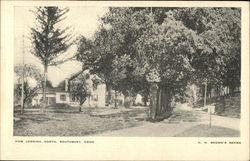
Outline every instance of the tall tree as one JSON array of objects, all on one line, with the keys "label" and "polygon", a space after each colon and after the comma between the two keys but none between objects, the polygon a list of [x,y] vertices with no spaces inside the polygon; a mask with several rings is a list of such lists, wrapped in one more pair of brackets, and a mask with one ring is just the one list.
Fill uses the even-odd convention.
[{"label": "tall tree", "polygon": [[60,22],[64,20],[66,18],[65,14],[70,10],[66,8],[62,9],[58,7],[37,7],[35,11],[33,11],[36,17],[36,26],[35,28],[31,28],[31,38],[33,46],[32,54],[34,54],[40,60],[44,67],[44,71],[43,92],[43,111],[45,110],[46,104],[46,84],[48,68],[49,66],[56,65],[63,62],[57,60],[58,56],[62,55],[70,46],[72,43],[70,34],[68,33],[69,29],[68,27],[64,27],[60,26]]},{"label": "tall tree", "polygon": [[117,58],[116,52],[119,45],[115,40],[113,36],[114,32],[111,30],[105,28],[101,28],[100,31],[99,31],[95,33],[95,37],[93,41],[89,40],[82,36],[78,44],[77,57],[78,60],[82,62],[84,70],[85,69],[89,69],[91,74],[95,74],[102,79],[105,83],[107,88],[108,94],[108,102],[106,103],[110,104],[111,96],[111,89],[114,89],[114,85],[117,81],[118,80],[124,77],[123,68],[118,68],[122,70],[117,71],[119,70],[118,69],[115,63],[115,61]]},{"label": "tall tree", "polygon": [[186,28],[181,21],[177,21],[174,17],[173,13],[170,9],[166,14],[164,21],[160,24],[156,23],[152,13],[150,13],[151,18],[148,23],[145,27],[146,29],[143,35],[136,42],[138,53],[143,61],[141,67],[146,69],[145,72],[148,82],[151,82],[151,87],[150,91],[151,95],[151,103],[150,118],[154,120],[155,119],[169,115],[171,112],[171,101],[174,95],[180,92],[184,89],[188,82],[193,71],[193,69],[190,63],[190,60],[195,52],[195,48],[200,42],[200,41],[195,32]]},{"label": "tall tree", "polygon": [[147,14],[148,10],[142,9],[135,10],[134,8],[119,8],[113,7],[115,8],[110,8],[108,13],[102,18],[103,24],[109,26],[110,31],[112,39],[112,43],[109,45],[113,46],[113,55],[114,55],[112,63],[113,70],[111,72],[113,76],[112,87],[118,91],[122,92],[128,105],[132,97],[136,96],[137,93],[147,88],[147,84],[145,80],[145,75],[141,74],[143,69],[138,66],[141,60],[137,58],[138,56],[136,48],[135,43],[139,37],[143,34],[144,30],[144,24],[147,23],[147,17],[144,15]]},{"label": "tall tree", "polygon": [[[130,97],[138,93],[142,93],[145,95],[149,95],[149,82],[147,79],[148,75],[154,71],[158,72],[160,67],[162,72],[166,66],[163,62],[170,61],[174,58],[174,54],[170,55],[168,59],[165,60],[160,57],[171,50],[179,42],[180,37],[184,35],[186,39],[182,41],[188,42],[191,36],[187,34],[183,34],[183,30],[184,26],[181,28],[172,21],[175,21],[169,18],[170,22],[178,29],[170,28],[171,23],[160,26],[161,23],[154,19],[155,15],[154,16],[149,8],[142,8],[138,9],[132,8],[110,8],[109,12],[102,18],[104,26],[108,26],[106,30],[103,27],[94,41],[95,56],[89,52],[84,53],[89,56],[82,57],[85,61],[85,65],[87,59],[95,63],[94,67],[101,70],[95,70],[96,73],[103,73],[109,81],[113,88],[123,93],[126,98]],[[186,45],[181,43],[182,46],[176,49],[180,56],[178,57],[177,64],[174,62],[170,70],[176,69],[176,66],[184,61],[189,66],[186,56],[182,57],[181,55],[182,49],[191,50],[190,43]],[[169,40],[165,40],[170,42],[170,37],[172,33],[180,32],[174,37],[176,37],[176,43],[170,45],[166,42],[168,46],[173,45],[166,50],[162,47],[165,45],[164,39],[164,33],[166,36],[166,26],[172,31],[168,33]],[[172,82],[177,82],[175,77],[179,74],[172,73],[173,77],[169,84]],[[87,45],[79,45],[83,47]],[[148,34],[152,32],[152,35]],[[179,72],[181,72],[180,68]]]}]

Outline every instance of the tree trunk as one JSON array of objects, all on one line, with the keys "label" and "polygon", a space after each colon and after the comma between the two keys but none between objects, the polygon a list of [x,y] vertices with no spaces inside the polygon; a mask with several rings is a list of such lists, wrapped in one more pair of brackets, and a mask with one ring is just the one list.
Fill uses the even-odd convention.
[{"label": "tree trunk", "polygon": [[206,106],[207,102],[206,103],[207,99],[206,96],[207,98],[207,82],[205,85],[204,98],[204,108]]},{"label": "tree trunk", "polygon": [[21,114],[25,113],[24,112],[24,110],[25,106],[24,108],[25,104],[24,101],[21,101]]},{"label": "tree trunk", "polygon": [[85,101],[86,101],[86,97],[84,98],[80,98],[79,108],[79,112],[82,112],[82,106]]},{"label": "tree trunk", "polygon": [[126,108],[130,108],[130,107],[132,104],[133,99],[131,98],[133,97],[130,91],[128,90],[124,91],[123,90],[124,100],[124,107]]},{"label": "tree trunk", "polygon": [[157,102],[157,97],[158,85],[156,83],[152,83],[150,86],[150,105],[149,118],[153,120],[155,120],[156,116],[156,110],[158,105]]},{"label": "tree trunk", "polygon": [[134,107],[136,104],[136,94],[132,94],[132,96],[130,96],[132,102],[131,102]]},{"label": "tree trunk", "polygon": [[91,96],[88,96],[88,102],[90,108],[91,106],[91,102],[90,104],[91,98]]},{"label": "tree trunk", "polygon": [[25,113],[24,112],[24,68],[23,66],[22,73],[22,85],[21,98],[21,114]]},{"label": "tree trunk", "polygon": [[45,63],[44,68],[44,75],[43,90],[43,103],[42,112],[45,112],[46,106],[47,105],[46,98],[46,92],[47,78],[47,71],[48,67]]},{"label": "tree trunk", "polygon": [[[21,108],[21,109],[20,113],[23,114],[24,113],[25,103],[24,93],[21,98],[21,104],[20,102]],[[22,86],[22,88],[23,88],[23,87]]]},{"label": "tree trunk", "polygon": [[26,103],[28,100],[28,98],[26,97],[24,98],[22,103],[23,103],[22,107],[24,108],[22,109],[24,113],[24,111],[25,107],[29,105]]},{"label": "tree trunk", "polygon": [[105,104],[109,107],[111,104],[111,88],[108,83],[106,84],[107,90],[107,94],[108,92],[107,97],[107,102],[106,103],[108,104]]},{"label": "tree trunk", "polygon": [[116,109],[117,107],[117,91],[115,89],[115,98],[114,102],[115,100],[115,105],[114,105]]},{"label": "tree trunk", "polygon": [[165,86],[161,86],[156,83],[151,83],[150,88],[150,107],[149,116],[149,120],[154,121],[161,120],[171,115],[172,111],[171,102],[170,104],[171,98],[170,90],[169,88]]},{"label": "tree trunk", "polygon": [[143,100],[144,106],[147,106],[148,95],[145,95]]},{"label": "tree trunk", "polygon": [[79,108],[79,112],[82,112],[81,105],[80,103]]},{"label": "tree trunk", "polygon": [[124,106],[125,108],[129,108],[130,106],[130,102],[131,104],[130,100],[130,96],[126,94],[125,96],[124,94]]}]

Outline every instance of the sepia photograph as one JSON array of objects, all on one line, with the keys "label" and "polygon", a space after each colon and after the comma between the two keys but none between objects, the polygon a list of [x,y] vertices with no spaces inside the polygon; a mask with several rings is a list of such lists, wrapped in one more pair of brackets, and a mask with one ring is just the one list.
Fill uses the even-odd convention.
[{"label": "sepia photograph", "polygon": [[61,1],[5,1],[1,2],[1,75],[0,142],[0,160],[212,160],[216,161],[229,160],[249,160],[249,44],[249,2],[203,1]]},{"label": "sepia photograph", "polygon": [[241,7],[141,7],[84,6],[14,6],[14,42],[13,121],[13,136],[78,136],[137,137],[240,137],[241,109]]}]

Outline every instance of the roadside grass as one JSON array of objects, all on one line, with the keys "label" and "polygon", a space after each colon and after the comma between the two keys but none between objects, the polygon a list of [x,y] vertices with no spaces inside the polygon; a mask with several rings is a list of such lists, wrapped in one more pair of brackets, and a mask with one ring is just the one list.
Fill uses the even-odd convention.
[{"label": "roadside grass", "polygon": [[[137,126],[141,124],[145,121],[146,117],[146,113],[147,109],[128,109],[130,110],[95,108],[84,108],[83,112],[79,113],[78,108],[70,107],[49,107],[45,113],[41,113],[41,109],[27,109],[24,114],[21,115],[18,111],[14,111],[14,136],[84,136],[103,132],[110,131],[132,127]],[[110,112],[104,112],[108,110]]]},{"label": "roadside grass", "polygon": [[[234,93],[225,95],[224,100],[225,101],[224,104],[218,100],[217,100],[214,98],[211,99],[211,98],[207,100],[207,104],[209,105],[211,104],[215,104],[215,115],[232,118],[241,118],[241,93],[239,92]],[[203,100],[198,102],[195,108],[199,108],[203,107]]]},{"label": "roadside grass", "polygon": [[226,117],[236,118],[240,118],[241,116],[241,94],[239,93],[237,93],[232,96],[228,97],[226,97],[226,104],[225,108],[222,112],[218,113],[218,115]]},{"label": "roadside grass", "polygon": [[209,125],[201,124],[199,124],[180,133],[174,136],[177,137],[240,137],[240,131],[235,130],[233,129],[217,126],[212,126],[210,129]]}]

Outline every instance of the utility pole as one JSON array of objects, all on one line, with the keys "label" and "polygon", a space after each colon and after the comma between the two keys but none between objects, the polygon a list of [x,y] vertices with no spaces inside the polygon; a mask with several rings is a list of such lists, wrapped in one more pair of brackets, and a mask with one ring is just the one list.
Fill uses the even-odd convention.
[{"label": "utility pole", "polygon": [[23,38],[22,42],[23,46],[22,53],[23,54],[22,57],[22,84],[21,99],[21,114],[23,114],[24,110],[24,51],[25,53],[24,48],[24,35],[22,35],[22,40]]}]

